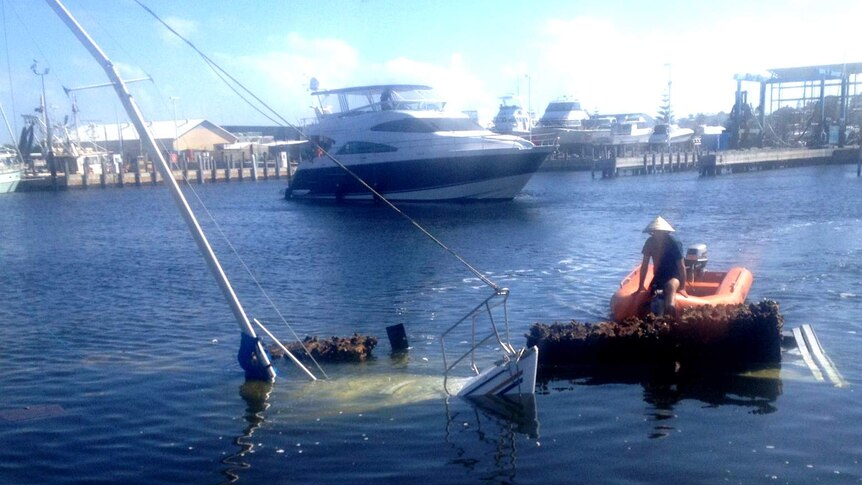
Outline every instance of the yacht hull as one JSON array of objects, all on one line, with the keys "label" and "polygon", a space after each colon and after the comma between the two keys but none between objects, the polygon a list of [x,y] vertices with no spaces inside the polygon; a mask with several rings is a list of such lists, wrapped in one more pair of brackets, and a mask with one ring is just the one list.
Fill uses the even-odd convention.
[{"label": "yacht hull", "polygon": [[[395,201],[506,200],[516,197],[551,152],[552,147],[537,147],[529,150],[499,154],[484,153],[471,155],[456,155],[437,158],[380,162],[366,162],[353,164],[342,161],[351,171],[388,199]],[[287,192],[289,198],[303,199],[372,200],[374,195],[353,177],[335,164],[316,161],[298,169]]]}]

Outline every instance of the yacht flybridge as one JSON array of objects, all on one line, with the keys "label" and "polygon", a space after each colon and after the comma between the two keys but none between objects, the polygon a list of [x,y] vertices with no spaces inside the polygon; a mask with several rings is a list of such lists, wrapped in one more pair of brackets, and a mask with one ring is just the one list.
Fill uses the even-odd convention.
[{"label": "yacht flybridge", "polygon": [[538,146],[517,136],[496,134],[481,127],[464,113],[445,110],[445,102],[434,97],[430,87],[422,85],[398,85],[392,84],[317,91],[312,94],[317,97],[317,122],[304,130],[316,149],[300,162],[287,192],[289,198],[353,200],[370,200],[375,196],[365,184],[391,201],[427,201],[511,199],[517,195],[553,149],[553,146]]}]

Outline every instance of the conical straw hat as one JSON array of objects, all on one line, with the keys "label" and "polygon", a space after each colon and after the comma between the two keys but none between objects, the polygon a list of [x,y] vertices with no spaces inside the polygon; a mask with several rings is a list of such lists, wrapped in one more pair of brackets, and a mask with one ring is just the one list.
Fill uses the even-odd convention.
[{"label": "conical straw hat", "polygon": [[663,218],[661,216],[657,216],[644,230],[643,233],[651,233],[657,231],[671,232],[675,232],[674,228]]}]

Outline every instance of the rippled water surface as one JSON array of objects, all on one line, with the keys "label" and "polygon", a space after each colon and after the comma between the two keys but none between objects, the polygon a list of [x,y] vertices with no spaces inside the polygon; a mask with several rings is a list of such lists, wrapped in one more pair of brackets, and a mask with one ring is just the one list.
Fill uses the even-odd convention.
[{"label": "rippled water surface", "polygon": [[[329,381],[312,383],[281,361],[275,386],[246,385],[235,358],[240,333],[164,187],[0,196],[0,391],[0,483],[337,483],[342,481],[456,483],[735,482],[842,483],[862,481],[862,411],[856,389],[862,375],[862,323],[862,183],[851,166],[758,172],[705,179],[691,174],[592,180],[588,173],[539,173],[511,204],[407,205],[404,210],[493,280],[513,291],[509,301],[513,341],[519,346],[532,322],[605,319],[611,293],[639,258],[643,227],[658,213],[674,224],[684,244],[708,243],[711,268],[740,264],[752,269],[756,279],[749,298],[779,300],[788,328],[809,322],[849,385],[839,388],[816,380],[792,359],[785,359],[779,378],[726,376],[682,380],[635,377],[558,377],[542,382],[535,399],[514,415],[506,409],[444,397],[439,334],[489,293],[462,265],[385,207],[318,205],[282,201],[280,181],[196,187],[202,199],[264,289],[299,335],[325,336],[361,333],[381,337],[375,360],[359,365],[326,366]],[[203,224],[248,310],[285,338],[290,335],[209,220]],[[390,357],[385,326],[404,322],[412,347],[406,359]],[[470,335],[458,330],[455,347]]]}]

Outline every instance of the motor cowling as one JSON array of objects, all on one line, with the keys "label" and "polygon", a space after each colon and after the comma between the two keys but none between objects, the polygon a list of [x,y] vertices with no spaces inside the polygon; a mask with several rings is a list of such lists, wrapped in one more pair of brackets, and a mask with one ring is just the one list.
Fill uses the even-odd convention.
[{"label": "motor cowling", "polygon": [[708,261],[707,248],[706,244],[696,244],[689,247],[684,258],[684,262],[689,279],[692,280],[702,276]]}]

